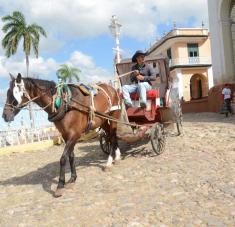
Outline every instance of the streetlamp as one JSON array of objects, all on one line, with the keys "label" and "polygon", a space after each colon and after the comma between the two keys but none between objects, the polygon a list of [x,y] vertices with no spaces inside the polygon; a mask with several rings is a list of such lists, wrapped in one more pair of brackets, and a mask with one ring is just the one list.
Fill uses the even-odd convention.
[{"label": "streetlamp", "polygon": [[114,71],[116,77],[117,75],[116,69],[116,65],[118,62],[119,64],[121,60],[120,49],[120,44],[119,40],[120,34],[120,29],[122,25],[119,23],[118,22],[117,18],[114,14],[111,19],[111,25],[110,23],[109,28],[111,32],[111,33],[115,39],[115,48],[112,49],[115,51],[114,66]]}]

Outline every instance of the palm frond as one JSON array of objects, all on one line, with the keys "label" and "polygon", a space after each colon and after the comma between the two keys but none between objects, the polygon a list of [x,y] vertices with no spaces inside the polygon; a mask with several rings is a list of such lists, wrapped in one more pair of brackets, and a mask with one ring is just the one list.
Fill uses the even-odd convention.
[{"label": "palm frond", "polygon": [[59,78],[60,78],[66,81],[72,82],[73,77],[74,78],[78,81],[80,80],[79,76],[78,74],[82,71],[78,68],[70,66],[67,64],[62,64],[59,69],[58,69],[56,73],[58,77]]},{"label": "palm frond", "polygon": [[35,56],[37,57],[35,58],[38,58],[39,48],[38,50],[39,46],[39,40],[34,38],[32,38],[32,44]]},{"label": "palm frond", "polygon": [[29,33],[25,33],[24,36],[23,48],[26,55],[29,56],[31,51],[32,41],[31,37]]},{"label": "palm frond", "polygon": [[31,29],[36,31],[41,34],[45,37],[47,37],[46,31],[43,29],[44,28],[34,23],[28,27],[32,28]]},{"label": "palm frond", "polygon": [[18,21],[25,25],[26,25],[25,18],[23,14],[19,11],[14,11],[12,15],[13,15],[13,19],[14,18]]},{"label": "palm frond", "polygon": [[15,29],[15,26],[19,25],[18,24],[14,22],[11,22],[6,24],[2,27],[2,31],[5,33],[10,31],[9,30]]}]

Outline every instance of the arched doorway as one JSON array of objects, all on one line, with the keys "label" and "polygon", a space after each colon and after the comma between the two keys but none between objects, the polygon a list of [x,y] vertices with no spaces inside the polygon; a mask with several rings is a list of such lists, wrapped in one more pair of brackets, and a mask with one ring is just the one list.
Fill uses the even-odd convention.
[{"label": "arched doorway", "polygon": [[199,74],[196,74],[192,76],[190,80],[190,93],[191,99],[200,99],[207,96],[208,94],[208,82],[207,78],[203,75]]}]

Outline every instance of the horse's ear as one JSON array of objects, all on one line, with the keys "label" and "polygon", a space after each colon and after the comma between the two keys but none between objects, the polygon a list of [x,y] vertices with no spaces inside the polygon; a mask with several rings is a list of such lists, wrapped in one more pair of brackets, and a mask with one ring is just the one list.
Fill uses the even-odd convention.
[{"label": "horse's ear", "polygon": [[9,74],[12,81],[15,79],[15,78],[10,72]]},{"label": "horse's ear", "polygon": [[21,74],[19,72],[16,79],[17,83],[20,83],[22,78]]}]

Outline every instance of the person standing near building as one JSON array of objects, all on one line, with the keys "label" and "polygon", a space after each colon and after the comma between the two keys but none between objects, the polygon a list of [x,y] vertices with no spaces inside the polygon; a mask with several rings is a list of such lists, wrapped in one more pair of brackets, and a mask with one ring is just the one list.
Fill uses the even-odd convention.
[{"label": "person standing near building", "polygon": [[228,113],[232,114],[231,103],[231,96],[232,92],[229,86],[229,84],[225,84],[225,86],[222,91],[223,98],[224,102],[224,106],[225,108],[224,112],[226,115],[226,117],[228,117]]}]

